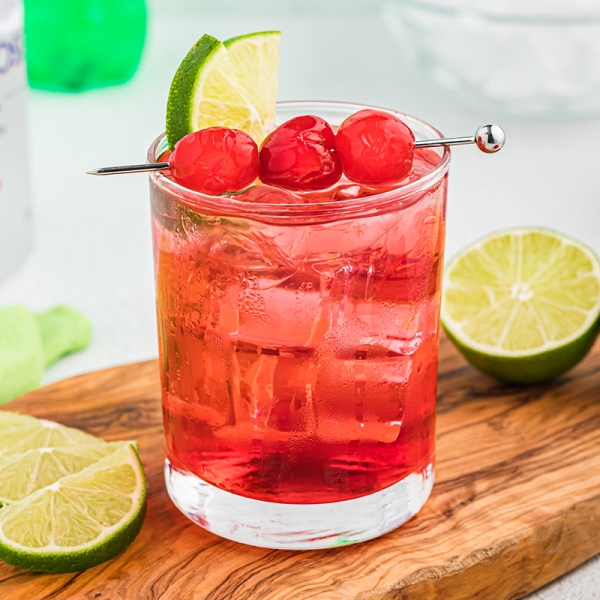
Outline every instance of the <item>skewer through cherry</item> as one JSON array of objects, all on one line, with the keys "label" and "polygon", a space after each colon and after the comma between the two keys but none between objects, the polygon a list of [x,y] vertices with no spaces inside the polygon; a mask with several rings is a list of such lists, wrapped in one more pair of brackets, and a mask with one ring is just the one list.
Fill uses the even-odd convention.
[{"label": "skewer through cherry", "polygon": [[411,170],[415,148],[474,144],[485,153],[497,153],[505,144],[505,133],[499,126],[491,124],[480,126],[472,136],[423,140],[416,140],[412,131],[401,119],[386,111],[367,109],[353,114],[342,123],[336,132],[320,117],[309,115],[294,118],[282,124],[265,139],[259,151],[251,137],[244,132],[220,127],[214,127],[189,134],[178,142],[167,162],[101,168],[87,172],[94,175],[102,175],[165,170],[169,169],[174,179],[185,187],[213,195],[241,190],[251,185],[259,174],[261,182],[297,191],[324,189],[336,183],[343,173],[353,182],[373,186],[386,186],[400,183]]}]

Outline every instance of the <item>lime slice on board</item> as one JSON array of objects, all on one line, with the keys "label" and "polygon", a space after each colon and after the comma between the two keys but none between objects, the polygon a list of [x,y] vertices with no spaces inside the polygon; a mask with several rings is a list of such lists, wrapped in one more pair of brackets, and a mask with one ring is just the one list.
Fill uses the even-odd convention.
[{"label": "lime slice on board", "polygon": [[192,47],[178,68],[171,85],[167,106],[166,136],[171,150],[178,140],[191,132],[214,126],[227,127],[246,131],[259,145],[274,123],[279,47],[279,32],[264,32],[231,39],[227,42],[231,49],[231,55],[225,44],[206,34]]},{"label": "lime slice on board", "polygon": [[0,457],[13,454],[22,453],[32,449],[68,446],[104,444],[104,441],[79,430],[50,421],[10,412],[0,411]]},{"label": "lime slice on board", "polygon": [[38,448],[22,453],[0,457],[0,505],[18,501],[38,490],[54,483],[63,477],[81,471],[106,456],[113,453],[120,447],[129,442],[114,442],[89,445]]},{"label": "lime slice on board", "polygon": [[533,383],[548,380],[568,370],[583,358],[592,346],[600,328],[600,262],[590,249],[578,242],[554,231],[538,228],[520,228],[496,233],[479,240],[455,257],[447,267],[444,276],[441,321],[450,338],[471,364],[485,373],[501,380],[519,383]]},{"label": "lime slice on board", "polygon": [[276,99],[278,88],[278,73],[281,32],[277,31],[268,31],[249,34],[232,38],[223,42],[235,69],[239,85],[245,96],[255,107],[261,119],[263,131],[268,132],[275,126],[276,110]]},{"label": "lime slice on board", "polygon": [[142,466],[134,446],[125,442],[114,451],[78,473],[66,476],[14,503],[0,508],[0,558],[10,564],[27,569],[46,572],[70,572],[83,570],[101,563],[119,554],[135,537],[141,528],[145,514],[146,500],[146,482]]}]

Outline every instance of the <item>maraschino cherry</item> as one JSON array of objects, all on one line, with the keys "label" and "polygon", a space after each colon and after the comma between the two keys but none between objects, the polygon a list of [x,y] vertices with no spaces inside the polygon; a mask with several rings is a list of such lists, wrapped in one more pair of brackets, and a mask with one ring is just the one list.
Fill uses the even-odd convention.
[{"label": "maraschino cherry", "polygon": [[366,108],[346,118],[340,126],[335,141],[337,152],[341,159],[345,175],[352,181],[361,184],[373,186],[384,186],[399,183],[408,175],[412,167],[415,136],[409,127],[401,120],[388,112]]},{"label": "maraschino cherry", "polygon": [[259,159],[258,148],[251,136],[242,131],[223,127],[211,127],[186,135],[178,141],[169,159],[169,167],[172,175],[176,182],[185,187],[206,194],[215,195],[242,190],[252,184],[259,174]]},{"label": "maraschino cherry", "polygon": [[335,135],[330,125],[322,118],[311,115],[294,117],[280,126],[268,135],[262,145],[260,152],[260,178],[262,182],[294,191],[304,191],[324,189],[336,183],[342,175],[342,167],[340,159],[335,150]]}]

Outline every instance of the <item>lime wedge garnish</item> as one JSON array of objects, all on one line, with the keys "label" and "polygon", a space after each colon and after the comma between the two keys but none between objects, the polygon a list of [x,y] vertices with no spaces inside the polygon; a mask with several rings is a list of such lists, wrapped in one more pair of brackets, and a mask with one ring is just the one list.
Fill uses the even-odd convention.
[{"label": "lime wedge garnish", "polygon": [[278,70],[281,32],[277,31],[267,31],[254,33],[236,37],[225,41],[224,44],[235,69],[239,85],[245,96],[255,107],[261,119],[263,131],[268,132],[275,126],[276,108],[276,99],[278,88]]},{"label": "lime wedge garnish", "polygon": [[245,36],[228,41],[232,49],[233,61],[225,44],[206,34],[193,46],[181,63],[171,84],[167,106],[167,119],[166,134],[171,150],[179,139],[194,131],[214,126],[219,126],[242,130],[251,135],[259,145],[274,122],[275,98],[277,82],[279,35],[276,31]]},{"label": "lime wedge garnish", "polygon": [[136,536],[142,526],[146,504],[146,483],[142,466],[132,444],[119,444],[116,450],[78,473],[66,476],[16,502],[0,508],[0,558],[13,565],[32,570],[48,572],[69,572],[83,570],[101,563],[119,554]]},{"label": "lime wedge garnish", "polygon": [[63,477],[79,472],[108,455],[113,453],[121,446],[128,442],[113,442],[88,445],[39,448],[22,453],[8,455],[0,458],[0,505],[18,501],[38,490],[54,483]]},{"label": "lime wedge garnish", "polygon": [[103,444],[103,441],[79,430],[53,422],[15,413],[0,411],[0,457],[13,454],[22,453],[32,449],[69,446],[99,444]]},{"label": "lime wedge garnish", "polygon": [[554,231],[537,228],[521,228],[493,234],[477,242],[456,256],[447,267],[444,278],[441,321],[448,334],[469,362],[482,371],[499,379],[513,382],[530,383],[548,380],[568,370],[584,357],[597,337],[600,326],[600,262],[593,252],[580,243]]}]

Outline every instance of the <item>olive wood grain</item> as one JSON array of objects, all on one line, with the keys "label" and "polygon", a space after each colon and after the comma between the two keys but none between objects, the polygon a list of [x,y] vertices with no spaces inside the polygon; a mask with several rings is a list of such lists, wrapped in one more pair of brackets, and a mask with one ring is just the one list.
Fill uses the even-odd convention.
[{"label": "olive wood grain", "polygon": [[2,408],[62,422],[110,440],[137,438],[149,483],[148,513],[140,535],[120,557],[85,572],[60,575],[35,574],[0,563],[0,599],[5,600],[71,599],[102,600],[156,599],[167,600],[408,600],[515,599],[563,574],[600,551],[600,345],[577,368],[547,386],[519,387],[500,384],[474,371],[444,338],[440,345],[440,362],[436,482],[432,496],[421,512],[405,526],[375,541],[331,550],[304,552],[275,551],[241,545],[215,537],[186,519],[171,503],[164,488],[162,467],[164,458],[158,373],[156,361],[118,367],[64,381],[36,391],[6,405]]}]

